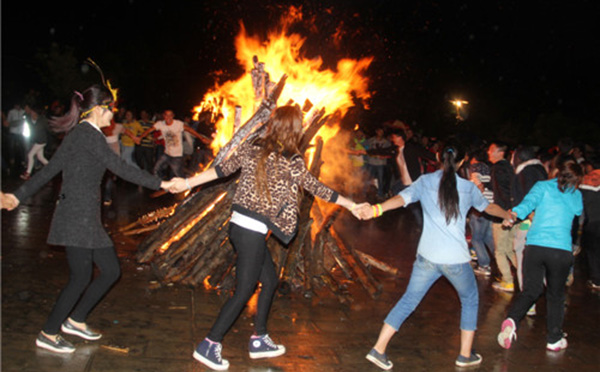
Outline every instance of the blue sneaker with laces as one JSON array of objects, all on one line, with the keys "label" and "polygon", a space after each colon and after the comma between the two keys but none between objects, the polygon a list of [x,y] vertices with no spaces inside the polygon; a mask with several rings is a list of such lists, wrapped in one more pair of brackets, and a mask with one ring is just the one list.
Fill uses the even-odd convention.
[{"label": "blue sneaker with laces", "polygon": [[222,346],[221,343],[215,342],[205,338],[197,347],[193,354],[194,359],[195,359],[214,370],[227,370],[229,367],[229,362],[221,357]]},{"label": "blue sneaker with laces", "polygon": [[366,359],[370,361],[379,367],[384,370],[389,370],[393,367],[393,363],[388,359],[386,354],[385,353],[381,354],[374,349],[371,349],[369,353],[366,355]]},{"label": "blue sneaker with laces", "polygon": [[258,336],[255,335],[251,336],[249,343],[249,354],[250,358],[254,359],[265,358],[270,358],[277,357],[283,355],[286,351],[285,346],[281,345],[276,345],[268,335],[269,334]]}]

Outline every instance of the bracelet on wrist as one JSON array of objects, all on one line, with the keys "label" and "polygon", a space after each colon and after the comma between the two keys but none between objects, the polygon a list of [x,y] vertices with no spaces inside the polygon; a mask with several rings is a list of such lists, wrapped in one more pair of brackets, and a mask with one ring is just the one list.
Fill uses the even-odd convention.
[{"label": "bracelet on wrist", "polygon": [[188,178],[185,178],[185,183],[188,190],[191,190],[191,184],[190,186]]}]

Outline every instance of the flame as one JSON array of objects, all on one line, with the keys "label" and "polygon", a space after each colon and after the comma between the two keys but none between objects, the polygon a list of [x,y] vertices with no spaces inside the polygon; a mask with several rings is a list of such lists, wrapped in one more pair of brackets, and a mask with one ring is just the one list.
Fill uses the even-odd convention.
[{"label": "flame", "polygon": [[211,285],[209,281],[211,277],[211,275],[207,275],[203,281],[203,285],[206,290],[209,290],[214,289]]},{"label": "flame", "polygon": [[[235,106],[242,106],[241,123],[245,123],[253,114],[264,96],[264,89],[262,95],[256,96],[251,72],[259,67],[258,63],[264,63],[264,69],[271,84],[266,83],[265,90],[269,89],[284,74],[288,76],[284,89],[279,99],[282,103],[293,102],[302,106],[308,100],[314,106],[304,115],[308,116],[324,107],[326,115],[339,111],[342,116],[354,105],[352,94],[363,101],[371,97],[368,88],[368,80],[363,74],[372,62],[372,56],[358,60],[348,59],[340,59],[335,70],[325,68],[321,57],[308,58],[303,55],[302,48],[306,39],[299,34],[287,32],[294,23],[303,21],[301,8],[291,7],[281,19],[279,29],[269,32],[266,41],[256,36],[248,35],[242,22],[241,30],[235,40],[236,56],[240,64],[247,71],[237,81],[228,81],[220,85],[218,83],[206,93],[201,104],[195,107],[195,119],[204,111],[211,111],[216,122],[216,134],[211,147],[215,153],[229,141],[234,133]],[[326,141],[338,131],[333,131],[327,134],[318,133]],[[322,133],[329,130],[322,128]]]},{"label": "flame", "polygon": [[171,244],[175,242],[180,240],[185,234],[203,218],[214,209],[217,204],[227,195],[227,192],[224,192],[215,198],[216,199],[189,223],[178,231],[176,234],[172,235],[170,239],[161,246],[158,251],[162,253],[168,249]]}]

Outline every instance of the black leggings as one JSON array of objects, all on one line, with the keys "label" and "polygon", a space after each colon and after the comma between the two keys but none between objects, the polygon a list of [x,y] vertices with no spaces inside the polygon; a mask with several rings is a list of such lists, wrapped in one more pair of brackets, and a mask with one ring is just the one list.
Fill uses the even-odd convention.
[{"label": "black leggings", "polygon": [[[66,247],[66,254],[69,266],[69,281],[60,294],[43,329],[46,334],[53,335],[58,333],[61,325],[70,314],[73,321],[84,322],[92,309],[108,291],[113,284],[117,281],[121,274],[119,261],[115,251],[114,247],[95,249],[72,247]],[[100,274],[91,282],[94,263],[99,268]]]},{"label": "black leggings", "polygon": [[255,291],[258,280],[262,285],[258,300],[257,311],[255,318],[255,330],[258,335],[263,335],[267,333],[266,323],[274,294],[278,284],[278,279],[270,253],[266,245],[266,235],[249,230],[232,223],[229,237],[237,253],[236,270],[236,287],[234,295],[227,301],[221,310],[208,336],[211,341],[221,342],[225,334],[234,323]]}]

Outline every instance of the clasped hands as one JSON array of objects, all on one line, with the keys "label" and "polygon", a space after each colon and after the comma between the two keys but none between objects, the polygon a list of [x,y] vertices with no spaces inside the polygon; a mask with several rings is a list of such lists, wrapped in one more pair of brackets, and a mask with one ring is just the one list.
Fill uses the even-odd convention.
[{"label": "clasped hands", "polygon": [[507,212],[508,216],[504,218],[502,222],[502,226],[507,227],[512,227],[517,220],[517,214],[511,210],[510,210],[508,211]]},{"label": "clasped hands", "polygon": [[377,204],[378,205],[372,205],[367,202],[363,202],[365,203],[355,204],[350,210],[354,216],[358,219],[363,220],[368,220],[373,218],[378,217],[383,214],[383,210],[381,209],[381,205]]},{"label": "clasped hands", "polygon": [[170,180],[161,182],[161,188],[171,193],[179,193],[191,189],[191,185],[190,185],[188,180],[184,178],[179,177],[175,177]]}]

